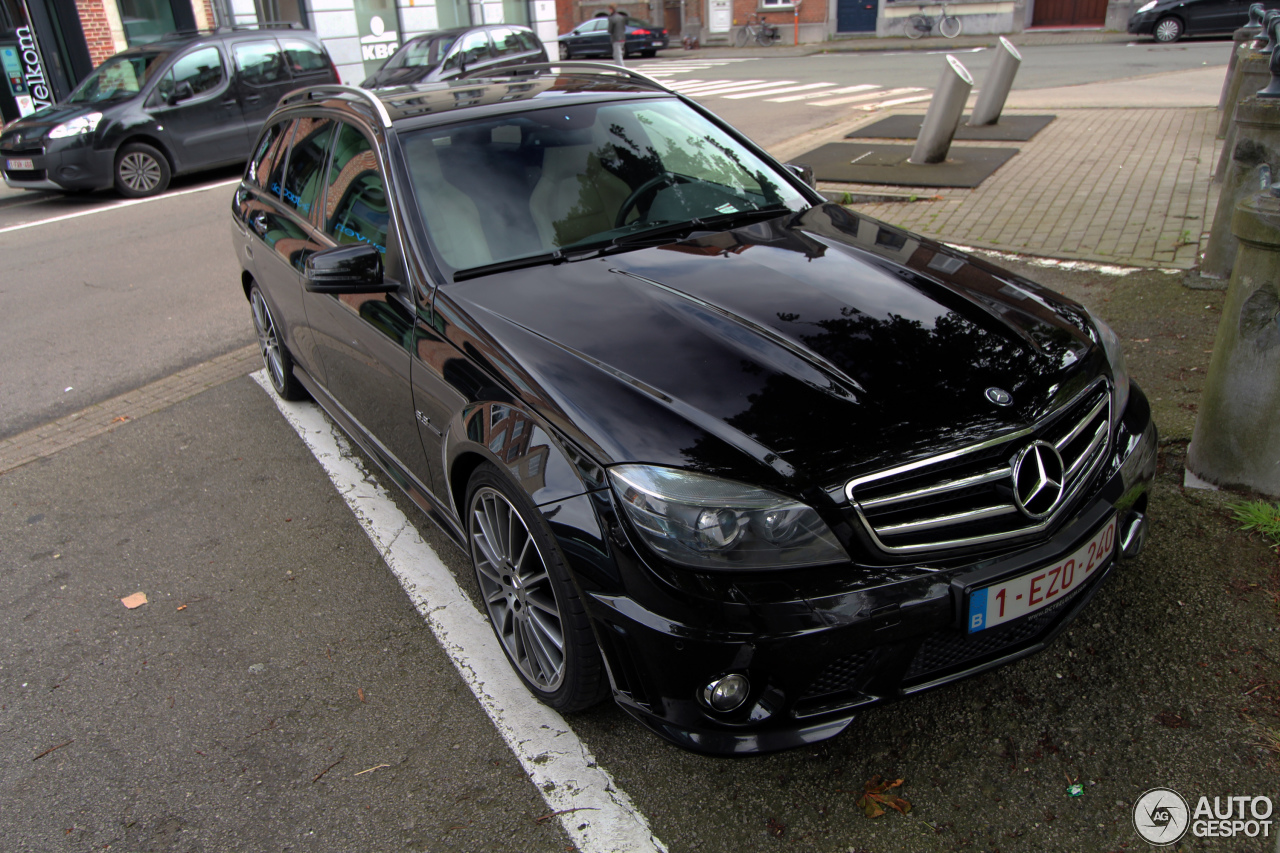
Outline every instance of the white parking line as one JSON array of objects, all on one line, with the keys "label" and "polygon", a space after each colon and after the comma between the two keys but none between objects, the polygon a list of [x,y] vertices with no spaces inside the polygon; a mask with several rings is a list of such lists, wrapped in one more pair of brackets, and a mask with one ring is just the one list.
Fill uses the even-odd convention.
[{"label": "white parking line", "polygon": [[205,186],[140,199],[126,200],[104,206],[91,208],[73,213],[41,220],[0,228],[0,234],[8,233],[34,227],[65,221],[109,211],[160,200],[168,198],[172,198],[238,184],[242,180],[238,177],[234,179]]},{"label": "white parking line", "polygon": [[654,836],[647,821],[559,714],[533,699],[510,668],[486,620],[415,527],[352,453],[350,444],[337,427],[313,403],[289,403],[272,392],[264,370],[252,374],[317,459],[497,729],[576,846],[582,853],[666,853],[666,847]]}]

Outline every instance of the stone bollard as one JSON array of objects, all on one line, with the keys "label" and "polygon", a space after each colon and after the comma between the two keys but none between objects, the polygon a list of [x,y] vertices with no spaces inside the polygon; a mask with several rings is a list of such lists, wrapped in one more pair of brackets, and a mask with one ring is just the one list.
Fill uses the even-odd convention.
[{"label": "stone bollard", "polygon": [[1241,245],[1230,280],[1199,411],[1187,457],[1187,468],[1196,476],[1213,484],[1243,486],[1274,496],[1280,495],[1280,197],[1271,189],[1248,196],[1236,206],[1231,226]]},{"label": "stone bollard", "polygon": [[954,56],[947,54],[946,59],[947,64],[932,98],[912,153],[907,162],[917,165],[937,164],[944,161],[957,129],[974,82],[972,76]]},{"label": "stone bollard", "polygon": [[[1270,77],[1269,63],[1271,58],[1273,41],[1254,51],[1248,52],[1241,58],[1236,76],[1238,82],[1235,86],[1236,93],[1230,106],[1231,121],[1228,126],[1222,151],[1214,173],[1214,181],[1221,181],[1225,175],[1228,162],[1234,147],[1236,129],[1234,123],[1235,109],[1240,102],[1268,84]],[[1280,26],[1280,11],[1268,12],[1267,31],[1274,41],[1276,29]]]},{"label": "stone bollard", "polygon": [[[1233,43],[1219,104],[1218,109],[1223,112],[1228,102],[1228,98],[1231,93],[1233,80],[1236,70],[1241,46],[1246,42],[1252,42],[1261,33],[1265,11],[1263,3],[1255,3],[1250,6],[1248,23],[1233,33]],[[1226,133],[1220,122],[1220,132],[1217,138],[1222,138]]]},{"label": "stone bollard", "polygon": [[971,127],[989,126],[997,123],[1022,60],[1020,53],[1005,37],[1001,36],[995,59],[992,66],[988,72],[973,111],[967,124]]},{"label": "stone bollard", "polygon": [[1253,178],[1259,165],[1267,164],[1280,175],[1280,97],[1259,94],[1242,101],[1236,108],[1234,142],[1223,178],[1216,210],[1200,267],[1200,274],[1207,278],[1225,280],[1229,278],[1236,258],[1238,243],[1232,231],[1232,217],[1239,201],[1257,190]]}]

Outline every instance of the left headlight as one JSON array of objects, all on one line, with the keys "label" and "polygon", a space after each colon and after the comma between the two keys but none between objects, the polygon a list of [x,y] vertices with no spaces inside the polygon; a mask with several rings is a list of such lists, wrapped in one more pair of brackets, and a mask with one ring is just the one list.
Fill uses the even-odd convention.
[{"label": "left headlight", "polygon": [[1136,10],[1135,14],[1143,14],[1155,8],[1157,4],[1157,0],[1151,0]]},{"label": "left headlight", "polygon": [[102,119],[104,114],[97,112],[93,112],[88,114],[75,118],[54,127],[49,133],[49,138],[56,139],[69,137],[94,132]]},{"label": "left headlight", "polygon": [[1129,396],[1130,381],[1121,341],[1113,329],[1090,310],[1089,317],[1096,333],[1094,340],[1102,346],[1112,370],[1115,393],[1113,421],[1118,421],[1126,408]]},{"label": "left headlight", "polygon": [[671,468],[629,464],[608,469],[611,483],[630,520],[650,547],[673,562],[703,569],[767,569],[797,567],[848,560],[848,555],[813,508],[771,491],[707,475]]}]

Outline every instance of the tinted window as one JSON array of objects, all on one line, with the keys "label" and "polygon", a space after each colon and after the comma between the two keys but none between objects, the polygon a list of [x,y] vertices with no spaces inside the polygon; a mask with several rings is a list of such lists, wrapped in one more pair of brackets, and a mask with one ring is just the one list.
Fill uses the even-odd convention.
[{"label": "tinted window", "polygon": [[456,52],[445,62],[445,68],[454,68],[489,59],[491,55],[488,34],[483,31],[476,31],[465,34],[460,40]]},{"label": "tinted window", "polygon": [[417,39],[405,45],[386,63],[385,68],[414,67],[428,67],[437,65],[455,42],[456,36],[452,34],[433,38]]},{"label": "tinted window", "polygon": [[324,168],[335,123],[332,119],[298,119],[291,152],[281,186],[280,197],[305,218],[310,218],[323,182]]},{"label": "tinted window", "polygon": [[283,52],[294,75],[326,71],[330,68],[328,59],[321,49],[315,45],[295,39],[284,39],[282,43]]},{"label": "tinted window", "polygon": [[524,30],[517,30],[516,32],[519,39],[524,50],[531,51],[539,50],[541,46],[538,39],[532,32]]},{"label": "tinted window", "polygon": [[289,137],[288,130],[291,126],[291,122],[285,121],[273,125],[263,134],[256,150],[249,162],[246,171],[246,180],[260,187],[268,188],[270,175],[283,161]]},{"label": "tinted window", "polygon": [[587,22],[579,27],[576,32],[580,34],[590,33],[599,31],[603,29],[605,25],[604,19],[594,19],[591,21]]},{"label": "tinted window", "polygon": [[491,32],[494,48],[498,55],[512,54],[522,52],[524,49],[520,42],[516,31],[509,28],[498,28]]},{"label": "tinted window", "polygon": [[290,79],[285,69],[284,58],[277,43],[273,41],[263,42],[242,43],[234,46],[235,61],[242,80],[250,85],[267,85]]},{"label": "tinted window", "polygon": [[[195,51],[182,57],[175,62],[173,67],[161,80],[157,86],[157,92],[166,101],[176,93],[180,97],[191,97],[212,91],[220,86],[226,77],[221,54],[216,47],[206,47]],[[180,86],[185,83],[191,90],[178,92]]]},{"label": "tinted window", "polygon": [[157,53],[121,54],[109,59],[80,84],[67,98],[67,103],[92,103],[130,97],[138,93],[141,88],[156,72],[170,53]]},{"label": "tinted window", "polygon": [[329,173],[328,190],[325,200],[324,229],[340,244],[363,242],[373,244],[384,254],[389,220],[389,213],[384,185],[371,144],[364,135],[349,125],[342,124],[339,132]]}]

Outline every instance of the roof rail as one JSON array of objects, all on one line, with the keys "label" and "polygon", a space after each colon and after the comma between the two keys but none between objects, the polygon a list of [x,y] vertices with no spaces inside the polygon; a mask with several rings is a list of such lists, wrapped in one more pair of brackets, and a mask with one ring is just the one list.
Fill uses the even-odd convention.
[{"label": "roof rail", "polygon": [[162,35],[161,39],[171,36],[192,36],[213,35],[233,32],[258,30],[263,29],[293,29],[300,30],[305,29],[301,23],[292,21],[269,21],[250,24],[221,25],[213,27],[178,29],[168,31]]},{"label": "roof rail", "polygon": [[616,75],[667,92],[674,92],[660,81],[634,70],[619,66],[610,62],[573,60],[553,62],[523,64],[506,68],[497,73],[492,69],[478,69],[460,74],[457,79],[479,77],[504,78],[529,74],[533,76],[558,69],[570,73],[577,71],[583,72],[583,76],[595,76]]},{"label": "roof rail", "polygon": [[353,96],[372,106],[376,115],[380,120],[384,128],[392,128],[392,122],[388,112],[380,99],[369,90],[351,86],[336,84],[321,84],[307,87],[285,95],[280,101],[280,105],[295,103],[302,100],[315,100],[317,96],[336,95],[346,95]]}]

